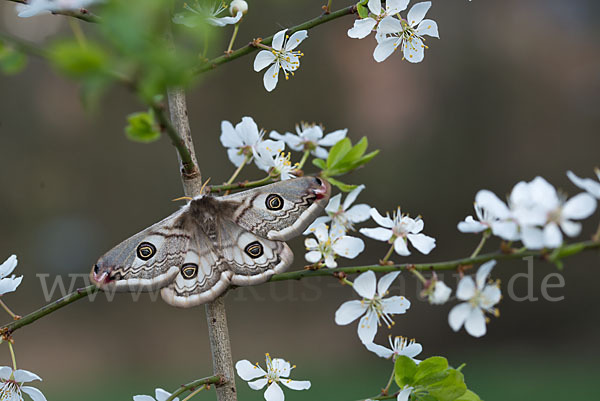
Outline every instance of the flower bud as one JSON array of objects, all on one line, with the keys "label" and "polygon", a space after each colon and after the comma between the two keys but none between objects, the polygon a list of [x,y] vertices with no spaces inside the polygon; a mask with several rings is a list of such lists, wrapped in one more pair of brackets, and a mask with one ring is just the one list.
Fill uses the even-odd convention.
[{"label": "flower bud", "polygon": [[246,1],[242,0],[233,0],[230,5],[229,11],[232,16],[236,16],[239,11],[240,11],[244,14],[246,14],[248,10],[248,4]]}]

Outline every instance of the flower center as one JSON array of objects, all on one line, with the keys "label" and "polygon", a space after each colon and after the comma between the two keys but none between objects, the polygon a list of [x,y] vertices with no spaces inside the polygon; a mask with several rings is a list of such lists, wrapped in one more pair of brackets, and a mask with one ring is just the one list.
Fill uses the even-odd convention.
[{"label": "flower center", "polygon": [[362,300],[368,303],[368,309],[374,311],[377,316],[377,321],[378,325],[382,325],[381,324],[380,320],[386,324],[389,329],[396,323],[392,319],[390,314],[385,312],[383,307],[382,298],[377,294],[371,299],[364,299]]},{"label": "flower center", "polygon": [[20,389],[20,386],[16,382],[12,380],[7,380],[9,381],[4,382],[0,390],[0,401],[9,400],[22,400]]}]

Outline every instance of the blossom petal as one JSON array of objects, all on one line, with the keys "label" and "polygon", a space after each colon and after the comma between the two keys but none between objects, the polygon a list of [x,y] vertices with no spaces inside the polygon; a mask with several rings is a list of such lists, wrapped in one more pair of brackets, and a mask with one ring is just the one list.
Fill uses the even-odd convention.
[{"label": "blossom petal", "polygon": [[307,253],[306,252],[305,257],[306,261],[313,264],[318,262],[322,259],[322,255],[320,251],[311,251]]},{"label": "blossom petal", "polygon": [[337,263],[335,260],[334,255],[330,254],[328,254],[325,258],[325,265],[329,268],[335,268],[337,267]]},{"label": "blossom petal", "polygon": [[395,353],[393,351],[385,347],[371,342],[372,343],[368,343],[364,344],[367,349],[368,350],[374,353],[380,357],[388,359],[392,357]]},{"label": "blossom petal", "polygon": [[521,239],[524,245],[529,249],[541,249],[544,247],[543,234],[542,230],[535,227],[526,226],[521,228]]},{"label": "blossom petal", "polygon": [[1,368],[0,366],[0,379],[7,380],[9,379],[13,371],[14,370],[10,367],[6,366],[2,366]]},{"label": "blossom petal", "polygon": [[392,15],[400,12],[405,10],[409,4],[409,0],[387,0],[386,5],[386,11],[388,15]]},{"label": "blossom petal", "polygon": [[381,4],[381,0],[369,0],[368,3],[368,7],[371,12],[376,15],[380,15],[380,14],[382,10]]},{"label": "blossom petal", "polygon": [[274,63],[277,57],[271,51],[265,50],[261,50],[255,58],[253,67],[256,72],[258,72],[262,70],[268,66]]},{"label": "blossom petal", "polygon": [[427,12],[431,6],[431,1],[427,1],[425,2],[417,3],[412,6],[407,15],[407,22],[413,27],[417,24],[421,22],[424,18]]},{"label": "blossom petal", "polygon": [[233,148],[231,148],[227,150],[228,157],[231,162],[237,167],[241,166],[245,161],[246,160],[246,156],[240,153],[239,149]]},{"label": "blossom petal", "polygon": [[310,389],[311,385],[311,381],[299,381],[293,380],[285,379],[280,381],[282,384],[289,388],[293,390],[306,390]]},{"label": "blossom petal", "polygon": [[256,390],[260,390],[266,386],[268,382],[268,379],[266,378],[263,378],[252,381],[249,381],[248,384],[251,389]]},{"label": "blossom petal", "polygon": [[236,363],[235,367],[237,373],[239,377],[246,381],[261,377],[267,375],[267,373],[260,366],[252,364],[249,360],[241,360]]},{"label": "blossom petal", "polygon": [[443,281],[437,281],[435,284],[433,293],[429,297],[429,302],[432,304],[439,305],[443,304],[447,302],[452,292],[452,289],[446,285]]},{"label": "blossom petal", "polygon": [[318,146],[312,151],[312,153],[313,155],[318,158],[323,159],[327,159],[329,153],[325,148]]},{"label": "blossom petal", "polygon": [[394,248],[396,253],[402,256],[408,256],[412,253],[408,249],[405,238],[399,237],[395,239],[394,244]]},{"label": "blossom petal", "polygon": [[369,311],[363,316],[359,322],[357,331],[359,339],[363,342],[363,344],[372,342],[377,332],[378,327],[377,316],[375,311],[369,308]]},{"label": "blossom petal", "polygon": [[486,334],[486,326],[485,317],[483,311],[479,308],[472,308],[470,313],[465,322],[465,328],[467,332],[471,335],[475,337],[480,337]]},{"label": "blossom petal", "polygon": [[412,63],[418,63],[422,61],[424,57],[425,46],[421,38],[414,36],[408,39],[403,41],[403,52],[404,58],[408,61]]},{"label": "blossom petal", "polygon": [[133,397],[133,401],[156,401],[155,398],[152,397],[147,395],[136,395],[134,396]]},{"label": "blossom petal", "polygon": [[286,44],[285,49],[287,51],[291,51],[295,49],[300,43],[308,37],[308,33],[307,30],[300,30],[291,35]]},{"label": "blossom petal", "polygon": [[254,146],[259,143],[260,138],[258,126],[252,117],[244,116],[241,122],[237,124],[235,128],[238,133],[246,145]]},{"label": "blossom petal", "polygon": [[561,246],[563,242],[563,237],[561,232],[557,224],[552,222],[544,227],[543,232],[543,238],[544,246],[548,248],[557,248]]},{"label": "blossom petal", "polygon": [[12,276],[14,277],[0,279],[0,295],[3,295],[7,293],[15,291],[21,283],[23,276],[16,277]]},{"label": "blossom petal", "polygon": [[353,223],[360,223],[365,221],[369,219],[370,215],[370,211],[371,207],[366,204],[359,204],[353,206],[345,212],[346,217]]},{"label": "blossom petal", "polygon": [[2,278],[6,277],[12,273],[16,267],[18,263],[17,256],[13,254],[4,262],[0,265],[0,278]]},{"label": "blossom petal", "polygon": [[335,320],[336,324],[341,325],[346,325],[352,322],[362,315],[366,311],[368,307],[365,303],[358,300],[352,300],[344,303],[339,307],[335,314]]},{"label": "blossom petal", "polygon": [[[365,189],[365,185],[359,185],[358,187],[353,190],[347,195],[342,208],[345,211],[352,205],[360,193],[361,192]],[[370,208],[369,210],[369,215],[370,213]]]},{"label": "blossom petal", "polygon": [[491,260],[481,265],[478,270],[476,276],[476,280],[477,288],[482,290],[485,284],[485,283],[493,268],[496,264],[496,260]]},{"label": "blossom petal", "polygon": [[397,401],[408,401],[409,399],[409,397],[413,389],[413,387],[409,387],[400,391],[400,392],[397,397]]},{"label": "blossom petal", "polygon": [[376,274],[370,270],[359,275],[355,280],[353,285],[354,290],[362,297],[368,299],[373,299],[376,292]]},{"label": "blossom petal", "polygon": [[382,307],[384,313],[397,314],[402,314],[406,312],[410,308],[411,304],[409,300],[402,296],[391,296],[393,297],[386,298],[381,301]]},{"label": "blossom petal", "polygon": [[562,217],[569,219],[574,219],[579,220],[584,219],[590,216],[594,213],[596,209],[597,203],[596,199],[587,193],[582,193],[573,197],[566,202],[563,207],[562,212]]},{"label": "blossom petal", "polygon": [[417,34],[420,36],[424,35],[428,35],[439,39],[439,35],[437,23],[435,21],[428,19],[426,19],[421,22],[416,30]]},{"label": "blossom petal", "polygon": [[399,352],[399,355],[403,355],[414,359],[415,356],[419,355],[422,351],[422,345],[417,343],[411,343]]},{"label": "blossom petal", "polygon": [[274,90],[278,82],[279,68],[279,63],[275,62],[265,73],[263,78],[263,82],[266,90],[270,92]]},{"label": "blossom petal", "polygon": [[36,388],[29,386],[23,386],[22,385],[21,390],[30,396],[33,401],[47,401],[46,398],[40,390]]},{"label": "blossom petal", "polygon": [[471,305],[465,302],[466,303],[461,303],[453,307],[449,314],[448,319],[449,325],[454,331],[458,331],[462,326],[470,314],[472,309]]},{"label": "blossom petal", "polygon": [[331,217],[327,216],[319,216],[311,224],[303,233],[303,235],[309,235],[314,232],[315,232],[316,226],[320,225],[321,224],[325,224],[331,221]]},{"label": "blossom petal", "polygon": [[223,146],[227,148],[239,148],[245,146],[242,140],[237,133],[237,132],[231,122],[225,120],[221,122],[221,133],[220,140]]},{"label": "blossom petal", "polygon": [[20,383],[28,382],[38,380],[42,380],[38,375],[29,371],[21,369],[18,369],[13,372],[15,380],[16,381]]},{"label": "blossom petal", "polygon": [[403,28],[402,27],[402,23],[398,19],[391,16],[385,16],[380,22],[377,28],[377,33],[380,35],[384,35],[402,32]]},{"label": "blossom petal", "polygon": [[501,200],[492,192],[488,190],[481,190],[476,194],[475,203],[492,215],[492,216],[500,219],[504,219],[510,217],[510,211],[506,203]]},{"label": "blossom petal", "polygon": [[388,216],[384,217],[380,215],[376,208],[371,208],[370,212],[371,216],[375,222],[381,226],[386,228],[390,228],[390,229],[394,227],[394,221]]},{"label": "blossom petal", "polygon": [[281,51],[283,48],[283,46],[287,30],[288,29],[283,29],[275,34],[273,38],[272,45],[273,49]]},{"label": "blossom petal", "polygon": [[349,129],[341,129],[332,132],[324,136],[322,139],[318,140],[318,144],[322,146],[333,146],[346,137],[348,130]]},{"label": "blossom petal", "polygon": [[456,295],[458,299],[463,300],[468,300],[472,298],[475,294],[476,290],[476,286],[475,282],[471,276],[465,276],[460,280],[456,291]]},{"label": "blossom petal", "polygon": [[464,221],[458,223],[457,227],[460,232],[467,233],[478,233],[486,230],[488,227],[480,222],[475,220],[472,216],[467,216]]},{"label": "blossom petal", "polygon": [[[587,178],[581,178],[576,175],[571,171],[568,171],[567,174],[568,178],[572,181],[574,185],[586,191],[590,194],[596,198],[600,199],[600,182]],[[600,181],[600,175],[599,178]]]},{"label": "blossom petal", "polygon": [[340,208],[342,195],[341,193],[334,196],[329,200],[328,204],[325,209],[325,211],[332,214],[338,212]]},{"label": "blossom petal", "polygon": [[377,292],[381,297],[385,296],[387,292],[393,281],[397,278],[400,273],[400,271],[395,271],[397,272],[391,272],[383,276],[379,281],[377,287]]},{"label": "blossom petal", "polygon": [[389,37],[381,40],[376,47],[373,54],[374,60],[378,62],[382,62],[386,60],[397,48],[401,43],[402,39],[394,37]]},{"label": "blossom petal", "polygon": [[[156,401],[164,401],[168,399],[171,395],[172,394],[168,392],[161,388],[157,388],[155,391],[155,393]],[[177,396],[174,400],[175,401],[176,400],[178,401],[178,400]]]},{"label": "blossom petal", "polygon": [[281,377],[285,378],[289,377],[289,376],[291,372],[291,367],[290,363],[281,358],[275,358],[273,359],[272,360],[272,369],[277,372],[278,376]]},{"label": "blossom petal", "polygon": [[284,395],[283,391],[280,387],[276,382],[272,382],[267,389],[264,394],[264,397],[266,401],[284,401]]},{"label": "blossom petal", "polygon": [[424,234],[407,234],[407,237],[413,246],[422,253],[426,255],[430,253],[434,249],[436,245],[436,240],[433,238]]},{"label": "blossom petal", "polygon": [[340,237],[333,243],[332,248],[336,254],[342,256],[346,258],[352,259],[364,251],[365,246],[363,240],[359,238],[344,235]]},{"label": "blossom petal", "polygon": [[516,241],[520,239],[519,228],[517,223],[513,221],[497,221],[492,223],[492,230],[493,234],[502,238],[509,241]]},{"label": "blossom petal", "polygon": [[582,225],[579,223],[568,220],[563,220],[560,224],[560,226],[563,231],[566,235],[570,237],[574,237],[580,234],[582,229]]},{"label": "blossom petal", "polygon": [[362,234],[370,238],[375,239],[381,241],[388,241],[392,237],[393,233],[391,229],[380,227],[375,228],[362,228],[358,231]]},{"label": "blossom petal", "polygon": [[481,294],[482,295],[480,303],[482,307],[486,308],[486,309],[490,308],[500,302],[501,298],[501,290],[495,285],[487,285],[483,290]]}]

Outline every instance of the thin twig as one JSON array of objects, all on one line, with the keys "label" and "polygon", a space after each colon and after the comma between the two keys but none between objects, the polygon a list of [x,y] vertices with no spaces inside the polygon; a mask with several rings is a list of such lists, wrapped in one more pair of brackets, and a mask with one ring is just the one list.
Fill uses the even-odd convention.
[{"label": "thin twig", "polygon": [[183,385],[178,389],[172,393],[173,394],[164,401],[171,401],[183,393],[187,391],[193,391],[200,386],[204,386],[210,384],[218,384],[222,382],[222,377],[217,375],[209,377],[195,380],[187,384]]},{"label": "thin twig", "polygon": [[[234,60],[257,50],[257,48],[253,42],[228,54],[207,61],[198,67],[193,71],[197,74],[200,74],[218,67],[218,66]],[[288,34],[290,35],[299,30],[307,30],[322,24],[341,17],[352,14],[356,12],[356,5],[352,5],[328,14],[323,14],[317,17],[288,29]],[[261,40],[260,42],[267,45],[272,44],[273,35]]]},{"label": "thin twig", "polygon": [[217,193],[225,191],[229,191],[233,190],[254,188],[266,185],[270,183],[274,182],[273,178],[269,176],[264,178],[256,181],[246,181],[237,183],[220,185],[209,186],[210,193]]}]

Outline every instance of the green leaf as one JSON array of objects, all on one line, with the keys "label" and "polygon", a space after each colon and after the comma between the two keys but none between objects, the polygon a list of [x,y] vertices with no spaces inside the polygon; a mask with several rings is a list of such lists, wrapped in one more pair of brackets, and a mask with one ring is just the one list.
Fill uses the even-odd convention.
[{"label": "green leaf", "polygon": [[363,5],[360,3],[358,3],[357,6],[357,11],[360,18],[364,18],[363,19],[368,17],[369,12],[368,8]]},{"label": "green leaf", "polygon": [[83,46],[73,41],[64,41],[53,46],[50,57],[55,66],[69,76],[78,78],[87,77],[104,73],[107,68],[109,58],[105,51],[95,44],[90,42]]},{"label": "green leaf", "polygon": [[445,379],[448,375],[446,371],[448,367],[448,363],[446,358],[437,356],[435,356],[426,359],[419,363],[414,379],[416,384],[427,385]]},{"label": "green leaf", "polygon": [[4,45],[1,41],[0,43],[0,71],[8,75],[13,75],[21,72],[26,65],[27,61],[26,56],[22,53],[14,49]]},{"label": "green leaf", "polygon": [[352,148],[351,142],[349,138],[344,138],[333,146],[330,150],[327,160],[326,165],[328,169],[333,167],[343,159],[346,155]]},{"label": "green leaf", "polygon": [[357,185],[353,185],[342,183],[342,182],[330,177],[326,177],[327,180],[330,184],[335,186],[344,192],[349,192],[353,190],[357,187]]},{"label": "green leaf", "polygon": [[579,253],[585,248],[585,244],[577,243],[576,244],[566,245],[556,249],[549,255],[548,260],[556,265],[559,270],[562,270],[564,267],[562,260],[563,259]]},{"label": "green leaf", "polygon": [[137,142],[147,143],[155,141],[160,137],[160,132],[156,123],[153,112],[149,111],[150,112],[139,112],[128,115],[128,124],[125,129],[126,135],[130,140]]},{"label": "green leaf", "polygon": [[313,165],[314,165],[322,170],[325,170],[326,168],[326,164],[325,160],[317,158],[316,158],[312,160]]},{"label": "green leaf", "polygon": [[426,389],[430,394],[438,399],[438,401],[452,401],[461,396],[466,392],[466,387],[463,374],[454,369],[448,369],[448,376],[442,380],[426,387]]},{"label": "green leaf", "polygon": [[399,355],[396,360],[395,365],[395,380],[400,389],[406,385],[412,385],[414,381],[414,377],[416,373],[417,369],[417,365],[411,358],[401,355]]},{"label": "green leaf", "polygon": [[363,137],[359,142],[355,144],[352,148],[343,158],[339,163],[345,163],[352,162],[358,160],[362,157],[366,150],[368,145],[368,141],[366,137]]},{"label": "green leaf", "polygon": [[463,395],[454,400],[455,401],[481,401],[480,397],[476,394],[470,390],[467,390]]}]

